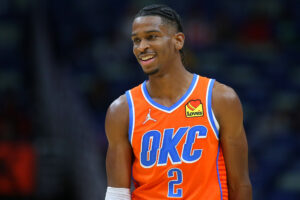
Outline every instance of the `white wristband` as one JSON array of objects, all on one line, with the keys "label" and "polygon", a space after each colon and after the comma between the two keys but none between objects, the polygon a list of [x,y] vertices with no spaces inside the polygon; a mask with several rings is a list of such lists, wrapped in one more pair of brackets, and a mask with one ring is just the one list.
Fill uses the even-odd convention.
[{"label": "white wristband", "polygon": [[106,196],[105,195],[105,200],[131,200],[130,189],[128,188],[121,188],[111,187],[107,187]]}]

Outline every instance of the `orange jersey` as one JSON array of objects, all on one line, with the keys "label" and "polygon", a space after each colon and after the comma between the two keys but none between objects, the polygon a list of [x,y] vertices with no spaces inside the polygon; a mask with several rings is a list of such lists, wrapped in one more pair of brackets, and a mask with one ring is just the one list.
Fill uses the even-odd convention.
[{"label": "orange jersey", "polygon": [[129,139],[133,149],[134,157],[132,169],[132,175],[135,186],[132,196],[132,200],[152,200],[173,199],[196,200],[224,200],[228,199],[228,193],[225,163],[219,141],[218,124],[214,116],[211,106],[211,97],[214,80],[199,76],[194,74],[192,82],[186,93],[180,100],[170,107],[163,106],[153,101],[147,91],[146,82],[126,92],[127,101],[129,106]]}]

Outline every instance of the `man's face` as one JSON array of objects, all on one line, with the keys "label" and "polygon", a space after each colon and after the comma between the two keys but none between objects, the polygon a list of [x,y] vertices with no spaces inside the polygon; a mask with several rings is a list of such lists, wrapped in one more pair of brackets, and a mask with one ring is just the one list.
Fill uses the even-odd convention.
[{"label": "man's face", "polygon": [[162,67],[170,65],[170,61],[174,58],[176,52],[175,50],[173,37],[175,32],[175,28],[168,24],[162,23],[161,17],[157,16],[144,16],[135,18],[132,27],[133,52],[138,61],[142,68],[145,74],[150,75],[154,74],[160,71]]}]

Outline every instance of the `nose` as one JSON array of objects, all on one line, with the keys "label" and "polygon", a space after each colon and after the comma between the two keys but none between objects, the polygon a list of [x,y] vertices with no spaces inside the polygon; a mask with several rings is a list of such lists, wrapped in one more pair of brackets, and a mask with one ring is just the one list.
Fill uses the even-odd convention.
[{"label": "nose", "polygon": [[141,40],[141,41],[137,48],[140,52],[144,52],[149,46],[148,42],[144,40]]}]

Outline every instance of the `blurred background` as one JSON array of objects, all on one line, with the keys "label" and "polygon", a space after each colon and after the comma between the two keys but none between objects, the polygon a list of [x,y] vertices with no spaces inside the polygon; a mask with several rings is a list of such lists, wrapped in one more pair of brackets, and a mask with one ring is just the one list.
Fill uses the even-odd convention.
[{"label": "blurred background", "polygon": [[107,143],[104,131],[104,120],[107,107],[116,98],[132,87],[140,83],[146,78],[132,54],[131,33],[131,24],[134,16],[143,6],[153,3],[164,3],[169,5],[181,15],[186,36],[185,53],[186,66],[192,72],[213,78],[234,88],[240,97],[244,107],[245,125],[249,146],[249,165],[254,199],[291,200],[300,199],[300,138],[299,133],[300,125],[300,58],[300,0],[211,0],[207,1],[191,0],[180,1],[120,0],[101,1],[97,0],[0,0],[0,199],[37,200],[103,200],[106,188],[105,159]]}]

